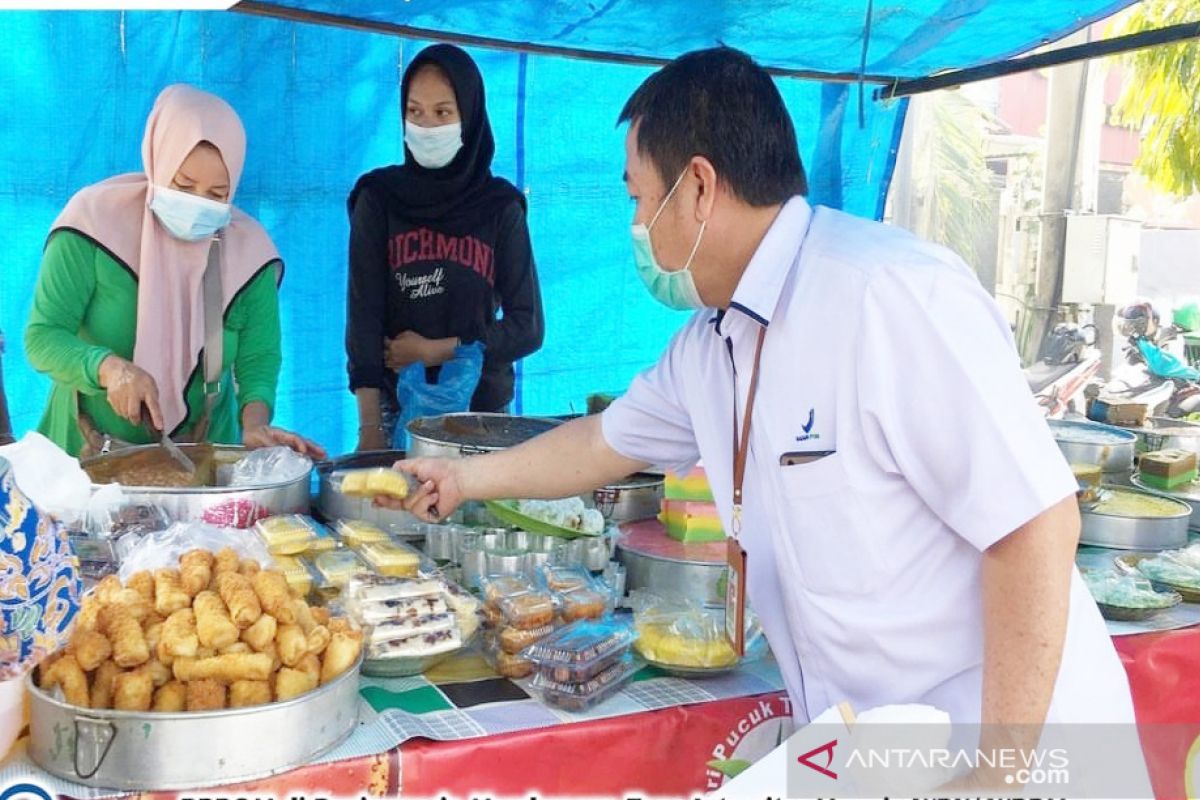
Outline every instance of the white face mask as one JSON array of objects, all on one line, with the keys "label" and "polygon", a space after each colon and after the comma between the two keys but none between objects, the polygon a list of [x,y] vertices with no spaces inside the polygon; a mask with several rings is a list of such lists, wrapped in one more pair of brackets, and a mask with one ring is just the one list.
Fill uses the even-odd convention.
[{"label": "white face mask", "polygon": [[229,204],[216,201],[190,193],[155,185],[149,207],[161,224],[172,236],[185,241],[199,241],[214,235],[231,222],[231,208]]},{"label": "white face mask", "polygon": [[429,169],[436,169],[444,167],[452,161],[462,147],[462,123],[455,123],[427,128],[405,121],[405,142],[418,164]]},{"label": "white face mask", "polygon": [[657,262],[650,239],[650,232],[681,183],[686,173],[686,167],[663,200],[648,226],[642,223],[633,224],[632,231],[635,264],[639,276],[653,297],[670,308],[680,310],[703,309],[704,304],[695,285],[691,266],[702,239],[707,221],[702,222],[698,235],[691,252],[682,268],[674,270],[666,270]]}]

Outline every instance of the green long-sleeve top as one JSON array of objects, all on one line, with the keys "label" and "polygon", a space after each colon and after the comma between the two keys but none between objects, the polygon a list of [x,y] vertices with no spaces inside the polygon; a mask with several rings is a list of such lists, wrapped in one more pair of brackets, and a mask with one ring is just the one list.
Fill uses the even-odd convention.
[{"label": "green long-sleeve top", "polygon": [[[102,432],[132,443],[149,443],[151,434],[120,417],[110,406],[97,374],[101,363],[110,353],[132,361],[136,332],[138,285],[134,272],[91,239],[70,229],[53,232],[44,251],[25,340],[27,356],[33,366],[55,382],[38,430],[73,455],[78,455],[85,444],[77,422],[81,409]],[[221,391],[213,410],[206,438],[213,442],[240,443],[240,410],[253,401],[260,401],[273,411],[281,360],[281,336],[278,303],[278,281],[282,274],[282,263],[277,260],[265,265],[238,293],[225,310]],[[188,416],[172,434],[190,430],[204,413],[202,356],[194,366],[185,392]]]}]

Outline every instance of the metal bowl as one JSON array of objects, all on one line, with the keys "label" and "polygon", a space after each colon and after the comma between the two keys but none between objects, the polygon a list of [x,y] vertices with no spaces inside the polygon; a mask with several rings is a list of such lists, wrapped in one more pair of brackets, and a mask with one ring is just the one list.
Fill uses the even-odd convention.
[{"label": "metal bowl", "polygon": [[1106,473],[1127,473],[1133,468],[1137,437],[1134,433],[1117,427],[1090,422],[1059,420],[1047,420],[1053,435],[1067,462],[1075,464],[1097,464]]},{"label": "metal bowl", "polygon": [[[161,507],[177,522],[204,522],[225,527],[250,527],[259,518],[280,514],[307,513],[310,505],[311,476],[311,471],[293,480],[251,487],[205,486],[169,487],[123,486],[124,495],[131,503],[144,503]],[[198,465],[198,472],[209,472],[209,482],[222,483],[235,464],[249,452],[245,447],[232,445],[179,444],[180,449]],[[80,464],[91,473],[102,474],[113,469],[124,459],[135,458],[161,450],[160,445],[146,445],[127,448],[85,460]],[[104,484],[96,483],[93,489],[98,490]]]},{"label": "metal bowl", "polygon": [[664,476],[651,474],[642,472],[632,475],[625,479],[595,490],[593,496],[595,506],[608,521],[617,523],[654,518],[658,516],[664,494]]},{"label": "metal bowl", "polygon": [[493,413],[462,412],[432,417],[421,417],[413,420],[406,426],[411,440],[410,450],[413,457],[432,457],[459,458],[508,448],[522,443],[561,424],[558,420]]},{"label": "metal bowl", "polygon": [[28,753],[35,763],[53,775],[90,786],[130,791],[166,791],[234,784],[278,774],[312,762],[348,737],[358,723],[360,662],[324,686],[290,700],[252,707],[202,712],[137,712],[79,708],[61,701],[42,691],[29,674],[26,679],[31,711]]},{"label": "metal bowl", "polygon": [[1098,504],[1086,504],[1081,506],[1082,529],[1080,539],[1080,544],[1118,549],[1152,551],[1181,548],[1187,545],[1189,524],[1192,508],[1185,503],[1151,493],[1129,488],[1104,485],[1101,489],[1106,492],[1117,492],[1145,496],[1172,504],[1175,508],[1175,513],[1166,516],[1138,517],[1116,515],[1102,512]]}]

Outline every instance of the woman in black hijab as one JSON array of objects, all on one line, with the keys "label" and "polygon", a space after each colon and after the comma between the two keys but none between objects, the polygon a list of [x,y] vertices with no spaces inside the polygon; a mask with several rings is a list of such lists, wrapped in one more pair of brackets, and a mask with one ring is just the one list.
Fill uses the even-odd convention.
[{"label": "woman in black hijab", "polygon": [[513,397],[513,362],[540,348],[544,329],[540,293],[526,222],[524,197],[511,183],[490,173],[495,146],[486,110],[482,77],[471,57],[455,46],[440,44],[422,50],[406,70],[401,86],[405,118],[405,164],[374,170],[359,178],[348,200],[351,221],[348,308],[346,341],[350,389],[355,393],[359,411],[359,450],[389,448],[397,412],[396,385],[398,372],[413,363],[424,363],[430,373],[454,356],[456,346],[478,342],[484,347],[483,372],[469,407],[475,411],[503,411]]}]

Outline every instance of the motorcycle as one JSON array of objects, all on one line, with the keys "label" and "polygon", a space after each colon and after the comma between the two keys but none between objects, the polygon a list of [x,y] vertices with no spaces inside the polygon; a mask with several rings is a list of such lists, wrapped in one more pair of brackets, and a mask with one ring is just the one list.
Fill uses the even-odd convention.
[{"label": "motorcycle", "polygon": [[1181,329],[1174,325],[1158,326],[1158,314],[1146,303],[1123,308],[1114,320],[1117,333],[1127,339],[1123,349],[1126,366],[1114,371],[1114,377],[1095,396],[1108,405],[1144,405],[1148,416],[1182,417],[1200,410],[1200,370],[1190,366],[1178,355],[1169,349],[1182,344]]},{"label": "motorcycle", "polygon": [[1043,343],[1038,361],[1024,370],[1026,379],[1039,405],[1047,418],[1061,419],[1066,413],[1078,411],[1086,387],[1099,370],[1101,362],[1100,352],[1095,346],[1095,327],[1091,325],[1081,326],[1063,323],[1056,326]]}]

